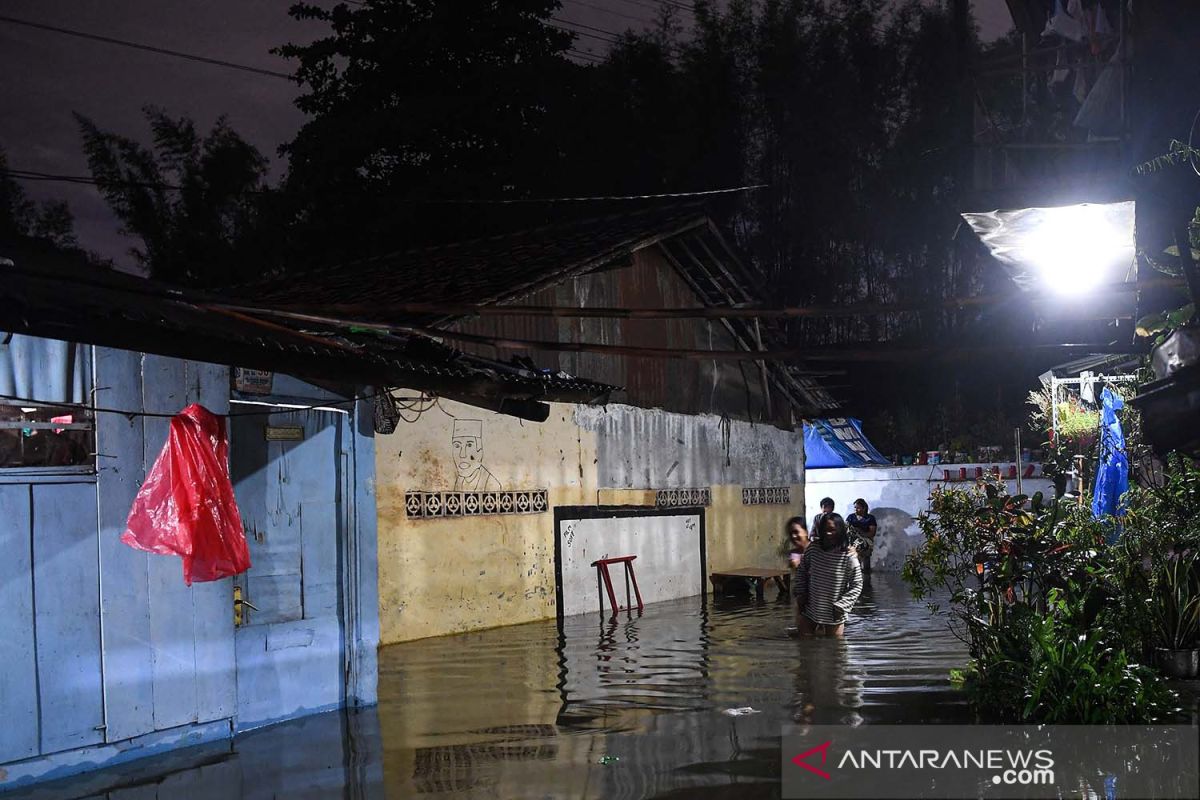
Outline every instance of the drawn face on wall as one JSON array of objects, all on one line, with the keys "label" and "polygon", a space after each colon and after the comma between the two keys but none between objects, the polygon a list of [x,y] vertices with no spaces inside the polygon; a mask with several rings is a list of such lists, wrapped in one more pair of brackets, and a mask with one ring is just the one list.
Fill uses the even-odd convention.
[{"label": "drawn face on wall", "polygon": [[481,466],[483,454],[481,438],[473,436],[460,436],[452,440],[454,458],[457,472],[459,476],[466,477],[471,475]]}]

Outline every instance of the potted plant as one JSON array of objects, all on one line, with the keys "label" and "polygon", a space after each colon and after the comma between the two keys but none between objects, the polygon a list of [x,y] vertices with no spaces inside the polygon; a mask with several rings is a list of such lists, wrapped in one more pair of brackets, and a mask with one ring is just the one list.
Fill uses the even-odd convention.
[{"label": "potted plant", "polygon": [[1196,550],[1185,550],[1181,553],[1171,552],[1159,571],[1156,589],[1152,597],[1155,631],[1157,646],[1155,650],[1156,660],[1163,673],[1175,678],[1196,678],[1200,669],[1200,559]]}]

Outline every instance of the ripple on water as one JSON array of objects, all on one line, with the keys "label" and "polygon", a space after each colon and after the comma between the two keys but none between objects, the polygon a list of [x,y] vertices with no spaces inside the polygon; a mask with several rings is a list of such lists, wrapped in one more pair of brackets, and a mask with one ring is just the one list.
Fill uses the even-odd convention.
[{"label": "ripple on water", "polygon": [[[543,797],[547,796],[642,797],[675,793],[735,797],[778,794],[779,739],[783,726],[797,722],[862,724],[966,721],[966,705],[948,681],[949,669],[965,661],[965,649],[924,605],[912,600],[897,576],[880,574],[865,594],[844,641],[790,639],[784,631],[791,621],[788,603],[737,597],[701,603],[699,598],[659,603],[611,622],[589,614],[565,619],[561,630],[551,621],[409,643],[381,650],[380,711],[388,786],[403,796]],[[720,713],[727,708],[751,706],[759,713],[735,718]],[[621,760],[599,766],[601,756],[616,756]]]}]

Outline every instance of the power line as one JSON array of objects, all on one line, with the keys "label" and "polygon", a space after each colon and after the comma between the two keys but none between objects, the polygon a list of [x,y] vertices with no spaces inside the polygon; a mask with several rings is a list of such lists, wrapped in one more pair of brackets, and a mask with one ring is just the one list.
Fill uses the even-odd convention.
[{"label": "power line", "polygon": [[598,11],[638,22],[644,24],[652,24],[653,20],[648,20],[642,17],[638,17],[630,14],[627,14],[587,2],[584,0],[567,0],[577,5]]},{"label": "power line", "polygon": [[178,58],[286,80],[294,82],[294,77],[289,74],[218,59],[168,49],[131,41],[25,20],[0,14],[0,22],[56,33],[64,35]]},{"label": "power line", "polygon": [[[391,198],[395,202],[440,205],[499,205],[535,203],[640,200],[698,197],[754,190],[765,188],[768,184],[755,184],[707,190],[628,195],[600,195],[501,199],[431,199]],[[174,184],[140,181],[100,181],[90,176],[54,174],[15,169],[1,169],[0,173],[19,180],[46,181],[98,186],[103,185],[129,186],[182,191],[183,187]],[[242,189],[241,194],[266,194],[270,190],[258,189]]]},{"label": "power line", "polygon": [[547,28],[548,27],[578,36],[583,36],[602,41],[606,43],[613,44],[618,43],[619,39],[612,37],[608,37],[551,23],[546,21]]},{"label": "power line", "polygon": [[[99,180],[90,176],[58,174],[16,169],[2,169],[0,174],[19,180],[41,182],[55,182],[80,185],[87,185],[103,187],[108,186],[125,186],[138,188],[157,189],[172,191],[183,191],[183,186],[163,182],[128,180]],[[244,189],[239,192],[245,194],[265,194],[269,190],[257,189]]]},{"label": "power line", "polygon": [[662,4],[669,7],[694,13],[696,9],[694,5],[681,2],[674,2],[671,0],[665,0],[657,5],[637,0],[622,0],[626,3],[646,9],[657,12]]},{"label": "power line", "polygon": [[[97,413],[108,413],[121,415],[126,417],[173,418],[180,413],[152,412],[91,406],[86,403],[70,403],[30,399],[13,395],[0,394],[0,399],[12,404],[50,408],[81,409]],[[323,410],[336,410],[336,406],[351,404],[376,397],[379,391],[340,400],[329,400],[310,406],[272,404],[274,410],[235,412],[213,415],[230,418],[236,417],[265,416],[300,411]],[[416,400],[420,398],[396,398],[400,400]]]},{"label": "power line", "polygon": [[550,19],[567,25],[571,25],[582,29],[604,34],[608,34],[618,40],[623,36],[623,33],[609,30],[580,23],[554,16],[551,16]]},{"label": "power line", "polygon": [[604,63],[605,59],[595,54],[573,48],[569,48],[567,52],[572,55],[578,57],[596,64]]}]

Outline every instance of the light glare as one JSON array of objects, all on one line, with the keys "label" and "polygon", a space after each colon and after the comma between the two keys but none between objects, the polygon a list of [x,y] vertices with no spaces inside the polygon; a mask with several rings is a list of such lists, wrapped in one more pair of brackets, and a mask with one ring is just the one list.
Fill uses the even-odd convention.
[{"label": "light glare", "polygon": [[1026,258],[1041,274],[1043,283],[1056,292],[1062,294],[1080,294],[1088,292],[1111,277],[1107,275],[1108,268],[1130,247],[1123,236],[1109,221],[1102,206],[1077,205],[1044,209],[1044,217],[1036,229],[1030,236],[1024,249]]}]

